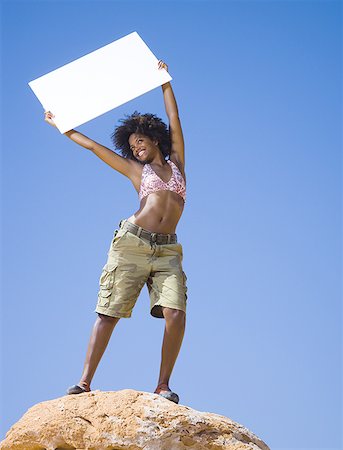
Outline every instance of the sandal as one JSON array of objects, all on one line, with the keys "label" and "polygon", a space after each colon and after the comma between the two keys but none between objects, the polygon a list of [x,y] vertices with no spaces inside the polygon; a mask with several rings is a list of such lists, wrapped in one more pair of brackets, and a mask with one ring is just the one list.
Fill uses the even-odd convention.
[{"label": "sandal", "polygon": [[[161,389],[162,393],[159,393],[157,394],[171,401],[172,401],[177,404],[179,403],[179,395],[173,392],[168,388],[169,389],[165,390]],[[162,383],[157,386],[156,390],[161,386],[169,386],[164,383]],[[154,392],[157,393],[156,391]]]},{"label": "sandal", "polygon": [[74,385],[70,387],[69,387],[67,391],[67,395],[76,394],[84,393],[90,391],[88,391],[82,387],[78,385]]}]

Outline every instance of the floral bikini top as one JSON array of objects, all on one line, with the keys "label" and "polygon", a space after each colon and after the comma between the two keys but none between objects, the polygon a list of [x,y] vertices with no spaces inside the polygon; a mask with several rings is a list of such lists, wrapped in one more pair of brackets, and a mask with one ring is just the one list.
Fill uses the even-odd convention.
[{"label": "floral bikini top", "polygon": [[167,160],[167,163],[171,166],[172,174],[170,180],[166,183],[157,175],[149,164],[145,164],[143,168],[140,188],[139,193],[139,198],[140,200],[145,197],[152,193],[162,190],[167,190],[175,192],[183,198],[184,202],[186,201],[186,185],[185,180],[177,166],[171,160]]}]

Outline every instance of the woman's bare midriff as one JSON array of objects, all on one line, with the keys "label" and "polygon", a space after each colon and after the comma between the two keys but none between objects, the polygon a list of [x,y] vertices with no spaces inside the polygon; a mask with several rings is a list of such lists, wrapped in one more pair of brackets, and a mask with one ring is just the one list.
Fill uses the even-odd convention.
[{"label": "woman's bare midriff", "polygon": [[149,195],[141,200],[140,207],[138,211],[128,218],[129,221],[136,224],[149,231],[159,233],[167,234],[176,232],[176,228],[182,214],[184,206],[183,200],[177,193],[170,191],[158,191],[158,192],[149,194]]}]

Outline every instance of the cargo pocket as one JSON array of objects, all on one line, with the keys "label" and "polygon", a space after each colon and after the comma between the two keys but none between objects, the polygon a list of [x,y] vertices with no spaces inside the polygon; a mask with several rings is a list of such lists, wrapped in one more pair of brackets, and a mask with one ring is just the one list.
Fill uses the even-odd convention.
[{"label": "cargo pocket", "polygon": [[182,271],[183,277],[183,281],[185,296],[185,300],[186,302],[188,297],[187,294],[188,289],[187,284],[187,277],[184,271]]},{"label": "cargo pocket", "polygon": [[115,279],[115,272],[118,264],[106,264],[103,268],[100,278],[99,283],[100,288],[98,294],[98,305],[105,307],[109,306],[111,297],[113,291]]},{"label": "cargo pocket", "polygon": [[111,243],[110,248],[111,249],[117,245],[122,238],[126,235],[127,231],[127,230],[120,229],[116,229],[114,232]]}]

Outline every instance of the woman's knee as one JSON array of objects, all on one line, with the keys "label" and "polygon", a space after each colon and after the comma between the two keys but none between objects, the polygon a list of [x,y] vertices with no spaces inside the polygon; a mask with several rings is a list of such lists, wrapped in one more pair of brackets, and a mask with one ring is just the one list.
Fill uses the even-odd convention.
[{"label": "woman's knee", "polygon": [[168,322],[179,323],[184,323],[186,318],[186,313],[182,310],[171,308],[166,307],[162,307],[164,317]]},{"label": "woman's knee", "polygon": [[115,317],[109,316],[99,313],[96,314],[98,314],[98,318],[101,322],[102,323],[109,323],[111,324],[116,323],[118,322],[120,318],[119,317]]}]

